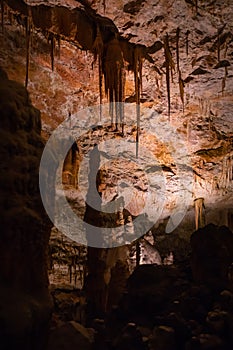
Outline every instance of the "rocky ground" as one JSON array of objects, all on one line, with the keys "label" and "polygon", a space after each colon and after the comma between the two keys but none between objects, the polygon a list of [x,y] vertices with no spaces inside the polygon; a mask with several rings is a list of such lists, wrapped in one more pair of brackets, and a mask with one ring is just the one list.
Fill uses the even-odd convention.
[{"label": "rocky ground", "polygon": [[81,292],[73,290],[57,290],[53,292],[55,304],[55,313],[53,317],[53,330],[51,336],[49,349],[69,349],[81,342],[83,350],[90,349],[123,350],[143,350],[208,349],[223,350],[232,348],[233,306],[232,274],[230,264],[232,260],[233,248],[233,235],[226,227],[219,228],[213,225],[209,225],[191,235],[191,254],[184,259],[180,258],[173,264],[169,265],[147,264],[139,266],[129,278],[126,291],[119,303],[102,319],[86,320],[87,309]]}]

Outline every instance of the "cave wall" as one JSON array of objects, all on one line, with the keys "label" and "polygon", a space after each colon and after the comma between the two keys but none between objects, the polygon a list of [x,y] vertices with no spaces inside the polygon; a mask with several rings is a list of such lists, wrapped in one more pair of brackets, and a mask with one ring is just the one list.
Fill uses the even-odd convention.
[{"label": "cave wall", "polygon": [[40,112],[32,106],[28,93],[24,87],[19,83],[9,80],[6,73],[0,69],[0,113],[1,117],[0,124],[0,152],[1,156],[0,207],[1,212],[0,225],[0,319],[1,326],[0,330],[1,348],[6,349],[20,348],[25,349],[45,349],[46,339],[51,309],[51,301],[48,291],[47,258],[48,244],[51,226],[43,208],[39,191],[39,170],[40,158],[44,147],[41,137],[41,123]]},{"label": "cave wall", "polygon": [[[29,72],[29,88],[36,104],[43,111],[43,127],[47,137],[53,130],[68,114],[69,108],[73,113],[81,108],[101,102],[102,98],[99,88],[104,88],[100,77],[105,74],[105,87],[109,100],[126,98],[128,102],[141,102],[141,121],[140,142],[158,157],[169,185],[168,204],[164,213],[165,220],[173,208],[174,198],[178,198],[176,168],[159,141],[147,134],[152,123],[156,124],[159,119],[147,120],[144,106],[150,108],[158,117],[171,125],[187,140],[187,146],[194,173],[193,199],[204,196],[208,221],[218,220],[222,223],[225,206],[231,208],[232,204],[232,53],[233,42],[231,14],[233,4],[229,1],[199,1],[196,9],[193,2],[183,0],[171,1],[110,1],[105,1],[105,15],[99,1],[93,1],[90,7],[86,1],[32,1],[34,7],[27,6],[25,1],[5,1],[12,9],[8,16],[15,19],[11,22],[5,17],[5,32],[1,37],[1,42],[4,48],[1,60],[10,73],[22,81],[25,80],[26,51],[25,40],[25,16],[31,20],[33,25],[32,46],[30,54],[31,62]],[[126,96],[123,96],[122,82],[124,78],[123,62],[129,70],[126,75]],[[192,203],[191,201],[188,221],[194,221]],[[188,229],[186,223],[179,230],[186,234],[194,229]],[[139,97],[139,79],[144,87]],[[217,216],[215,209],[218,205],[222,207]],[[99,16],[93,9],[94,7],[104,16]],[[53,52],[54,39],[58,43]],[[76,47],[70,47],[74,41]],[[135,137],[135,132],[128,136]],[[96,60],[93,64],[93,53]],[[84,51],[89,49],[91,54]],[[116,82],[118,75],[121,79]],[[59,44],[61,51],[59,57]],[[120,65],[119,71],[116,64]]]}]

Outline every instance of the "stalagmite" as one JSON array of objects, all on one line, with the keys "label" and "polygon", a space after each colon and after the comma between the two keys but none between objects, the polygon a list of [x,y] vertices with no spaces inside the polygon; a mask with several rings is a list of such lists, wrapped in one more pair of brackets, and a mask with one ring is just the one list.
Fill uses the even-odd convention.
[{"label": "stalagmite", "polygon": [[224,157],[223,162],[222,169],[221,184],[223,188],[228,188],[231,183],[232,179],[232,168],[233,166],[232,157],[231,155],[229,156]]},{"label": "stalagmite", "polygon": [[75,142],[70,149],[64,161],[63,170],[62,176],[63,184],[67,185],[71,185],[75,187],[73,188],[77,188],[77,173],[78,169],[77,164],[77,158],[78,148],[76,142]]},{"label": "stalagmite", "polygon": [[194,200],[195,214],[195,224],[196,230],[205,226],[205,221],[204,208],[205,210],[204,202],[204,198],[200,197],[202,198],[197,198]]}]

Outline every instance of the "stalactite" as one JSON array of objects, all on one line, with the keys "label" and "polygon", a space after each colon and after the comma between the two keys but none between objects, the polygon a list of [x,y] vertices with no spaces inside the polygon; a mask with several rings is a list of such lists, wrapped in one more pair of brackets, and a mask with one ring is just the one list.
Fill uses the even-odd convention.
[{"label": "stalactite", "polygon": [[103,0],[103,4],[104,14],[106,11],[106,0]]},{"label": "stalactite", "polygon": [[229,156],[227,160],[227,179],[226,183],[227,181],[227,186],[226,186],[227,188],[230,184],[232,180],[232,156]]},{"label": "stalactite", "polygon": [[224,91],[226,86],[226,74],[222,79],[222,92],[221,90],[222,95],[224,95]]},{"label": "stalactite", "polygon": [[116,130],[118,130],[118,126],[120,114],[119,104],[120,98],[119,92],[120,88],[120,67],[118,62],[116,62],[116,80],[114,89],[115,95],[115,109],[116,121],[115,119]]},{"label": "stalactite", "polygon": [[190,55],[189,54],[189,36],[190,32],[188,29],[186,32],[186,40],[185,44],[186,48],[186,56]]},{"label": "stalactite", "polygon": [[217,37],[217,57],[219,63],[220,61],[220,49],[221,45],[220,40],[220,30],[218,30]]},{"label": "stalactite", "polygon": [[224,93],[226,85],[226,81],[228,74],[228,69],[226,65],[225,67],[225,74],[223,78],[222,79],[222,87],[221,92],[223,96],[224,94]]},{"label": "stalactite", "polygon": [[179,53],[179,45],[180,33],[180,29],[178,26],[176,33],[176,57],[177,65],[178,79],[180,95],[180,98],[182,102],[183,111],[184,113],[184,82],[182,78],[180,67],[179,60],[180,60]]},{"label": "stalactite", "polygon": [[180,70],[179,71],[179,84],[180,96],[182,104],[183,112],[184,114],[184,82],[182,78]]},{"label": "stalactite", "polygon": [[171,102],[170,99],[170,72],[171,70],[171,73],[174,68],[174,64],[171,53],[169,45],[169,38],[168,34],[166,34],[164,42],[165,63],[166,73],[166,83],[167,89],[168,107],[168,111],[169,121],[170,119]]},{"label": "stalactite", "polygon": [[166,82],[167,90],[168,106],[168,111],[169,121],[170,119],[170,75],[169,62],[166,60],[165,64],[166,68]]},{"label": "stalactite", "polygon": [[97,32],[95,40],[92,49],[94,53],[94,63],[97,59],[98,56],[98,67],[99,83],[99,87],[100,105],[100,121],[102,118],[102,104],[103,96],[102,92],[103,78],[103,71],[102,67],[103,61],[103,42],[99,26],[97,26]]},{"label": "stalactite", "polygon": [[138,239],[136,242],[136,266],[137,268],[140,264],[141,253],[140,242]]},{"label": "stalactite", "polygon": [[58,57],[60,60],[60,56],[61,44],[61,38],[59,34],[55,36],[57,37],[56,38],[58,46]]},{"label": "stalactite", "polygon": [[1,0],[1,19],[2,33],[4,33],[4,0]]},{"label": "stalactite", "polygon": [[124,134],[124,103],[123,103],[125,100],[125,80],[126,78],[125,69],[122,69],[121,74],[121,85],[120,94],[120,98],[122,102],[120,105],[120,109],[121,123],[121,130],[123,136]]},{"label": "stalactite", "polygon": [[109,92],[109,113],[111,120],[111,124],[113,127],[114,120],[113,122],[114,112],[114,107],[113,96],[113,92],[112,88]]},{"label": "stalactite", "polygon": [[122,84],[124,81],[123,77],[124,73],[124,64],[123,55],[120,44],[116,36],[108,44],[105,52],[104,59],[104,68],[105,92],[108,97],[109,101],[109,110],[111,118],[112,126],[113,124],[113,117],[114,105],[115,107],[115,122],[116,130],[118,130],[118,124],[120,119],[120,123],[124,119],[122,114],[123,112],[122,105],[124,94],[125,85],[124,87]]},{"label": "stalactite", "polygon": [[225,59],[227,57],[227,53],[229,46],[229,40],[226,40],[225,44],[224,57]]},{"label": "stalactite", "polygon": [[136,120],[137,124],[136,137],[136,158],[138,158],[139,150],[139,143],[140,123],[140,89],[141,85],[140,78],[142,75],[142,70],[141,59],[139,49],[140,48],[136,47],[134,53],[134,78],[135,86],[136,106]]},{"label": "stalactite", "polygon": [[205,226],[205,221],[204,208],[205,210],[204,202],[204,198],[197,198],[194,200],[195,212],[195,224],[196,230]]},{"label": "stalactite", "polygon": [[179,74],[180,69],[179,62],[179,45],[180,33],[180,29],[178,26],[176,33],[176,50],[177,66],[177,71]]},{"label": "stalactite", "polygon": [[49,34],[50,48],[50,52],[51,64],[51,68],[53,72],[54,70],[54,60],[55,44],[55,38],[53,33],[51,33]]},{"label": "stalactite", "polygon": [[198,13],[198,0],[195,0],[195,9],[197,15]]},{"label": "stalactite", "polygon": [[99,88],[100,104],[100,121],[102,118],[102,103],[103,99],[102,94],[102,80],[103,76],[102,67],[102,55],[99,54],[98,57],[98,67],[99,83]]},{"label": "stalactite", "polygon": [[30,16],[28,16],[25,18],[26,32],[26,68],[25,85],[26,89],[28,85],[29,72],[30,58],[30,46],[31,24],[31,20]]}]

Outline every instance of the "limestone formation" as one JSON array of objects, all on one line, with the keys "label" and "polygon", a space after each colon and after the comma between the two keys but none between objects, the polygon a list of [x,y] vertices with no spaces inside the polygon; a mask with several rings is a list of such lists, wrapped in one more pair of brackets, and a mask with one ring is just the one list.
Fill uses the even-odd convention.
[{"label": "limestone formation", "polygon": [[40,350],[45,349],[52,304],[48,291],[47,258],[49,236],[51,227],[43,207],[39,191],[39,163],[43,148],[43,144],[40,133],[41,129],[40,112],[32,106],[28,93],[22,85],[14,81],[8,80],[6,73],[0,69],[0,101],[1,129],[0,133],[1,173],[1,185],[0,206],[1,210],[0,259],[0,288],[1,348],[6,349],[21,348],[27,350]]}]

